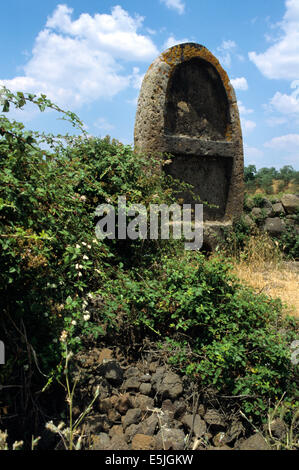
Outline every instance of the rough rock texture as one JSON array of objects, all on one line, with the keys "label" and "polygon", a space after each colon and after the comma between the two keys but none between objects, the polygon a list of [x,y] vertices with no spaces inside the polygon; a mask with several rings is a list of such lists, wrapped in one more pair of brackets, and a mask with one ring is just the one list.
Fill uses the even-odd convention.
[{"label": "rough rock texture", "polygon": [[254,232],[257,227],[260,229],[265,230],[271,237],[278,238],[289,232],[289,236],[297,237],[299,234],[299,221],[298,217],[299,209],[299,196],[292,194],[286,194],[279,199],[277,198],[271,198],[273,202],[272,204],[265,196],[259,204],[259,207],[254,207],[254,199],[247,199],[245,207],[245,211],[242,216],[243,222]]},{"label": "rough rock texture", "polygon": [[299,210],[299,195],[291,194],[285,194],[281,199],[282,204],[288,214],[292,214]]},{"label": "rough rock texture", "polygon": [[263,227],[265,231],[269,232],[270,235],[279,237],[285,230],[286,226],[283,220],[278,217],[273,217],[275,218],[266,218],[265,222]]},{"label": "rough rock texture", "polygon": [[145,435],[143,434],[136,434],[133,439],[132,442],[132,450],[154,450],[156,447],[156,440],[154,437]]},{"label": "rough rock texture", "polygon": [[285,210],[282,204],[283,203],[278,202],[274,204],[273,205],[273,212],[275,216],[277,216],[285,214]]},{"label": "rough rock texture", "polygon": [[181,421],[185,425],[186,425],[190,433],[192,431],[194,435],[198,438],[203,436],[206,432],[207,428],[207,426],[204,420],[203,421],[199,415],[195,415],[194,417],[190,414],[186,414]]},{"label": "rough rock texture", "polygon": [[[144,78],[139,97],[135,125],[134,138],[136,151],[150,155],[173,154],[173,160],[163,169],[169,174],[194,186],[194,192],[203,200],[216,207],[204,207],[204,221],[226,221],[231,223],[234,217],[241,215],[243,207],[243,143],[237,102],[233,88],[226,73],[216,58],[202,44],[186,43],[172,47],[161,54],[150,66]],[[192,195],[187,192],[181,195],[185,203],[194,203]]]},{"label": "rough rock texture", "polygon": [[270,425],[271,432],[274,437],[278,439],[282,440],[286,437],[287,431],[287,427],[285,423],[279,418],[277,418],[271,422]]},{"label": "rough rock texture", "polygon": [[182,380],[178,375],[171,372],[167,372],[164,368],[159,368],[155,374],[153,375],[152,382],[153,387],[157,394],[163,397],[168,397],[174,399],[181,395],[183,389]]},{"label": "rough rock texture", "polygon": [[[252,430],[238,414],[225,410],[223,402],[219,402],[216,391],[211,388],[205,389],[196,405],[193,398],[196,387],[187,377],[174,372],[163,360],[145,359],[130,362],[122,356],[109,353],[102,363],[99,363],[100,351],[89,350],[85,353],[79,353],[76,364],[79,369],[79,378],[74,399],[74,409],[78,409],[78,415],[85,410],[94,394],[95,387],[99,386],[100,393],[90,413],[85,418],[79,431],[84,436],[83,448],[97,450],[191,450],[194,446],[198,450],[268,449],[267,444],[261,435],[252,434]],[[148,396],[135,389],[124,391],[123,386],[130,378],[152,387]],[[283,421],[277,419],[271,422],[271,432],[274,439],[284,439],[287,429]],[[106,379],[106,374],[111,381],[111,370],[117,371],[116,376],[112,374],[113,384]],[[123,379],[123,383],[115,382],[115,377]],[[114,367],[108,369],[101,367],[107,364]],[[266,428],[265,435],[269,432]]]},{"label": "rough rock texture", "polygon": [[242,450],[270,450],[270,447],[265,440],[262,435],[258,434],[255,434],[242,442],[239,446],[236,446],[237,449]]}]

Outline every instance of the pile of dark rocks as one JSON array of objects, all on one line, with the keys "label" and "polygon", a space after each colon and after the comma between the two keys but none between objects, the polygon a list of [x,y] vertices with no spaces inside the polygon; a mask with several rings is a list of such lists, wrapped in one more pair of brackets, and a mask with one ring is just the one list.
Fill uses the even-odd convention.
[{"label": "pile of dark rocks", "polygon": [[93,405],[92,412],[87,415],[79,431],[85,438],[85,448],[93,450],[249,450],[269,450],[270,447],[263,435],[254,431],[237,411],[228,413],[223,410],[221,401],[210,388],[203,395],[198,393],[198,388],[186,377],[174,371],[159,358],[155,357],[142,358],[134,362],[129,362],[114,350],[105,348],[101,349],[95,348],[77,356],[72,378],[77,381],[73,412],[76,417],[82,413],[98,389],[100,393]]},{"label": "pile of dark rocks", "polygon": [[278,238],[290,228],[293,228],[296,234],[299,235],[298,213],[299,209],[299,195],[293,194],[285,194],[279,199],[272,199],[272,203],[268,198],[263,197],[258,207],[255,207],[253,198],[246,201],[246,212],[244,216],[244,221],[251,227],[258,226],[270,234],[270,236],[274,236]]}]

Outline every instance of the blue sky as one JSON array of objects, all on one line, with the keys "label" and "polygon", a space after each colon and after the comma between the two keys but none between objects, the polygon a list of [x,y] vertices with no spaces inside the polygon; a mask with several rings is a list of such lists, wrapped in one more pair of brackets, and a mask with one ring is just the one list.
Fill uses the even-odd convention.
[{"label": "blue sky", "polygon": [[[153,60],[166,48],[181,42],[197,42],[207,47],[217,57],[229,76],[237,94],[243,132],[245,164],[255,164],[257,168],[273,166],[279,168],[288,164],[299,170],[299,0],[133,0],[68,0],[64,2],[53,0],[12,0],[1,3],[0,56],[0,83],[15,91],[45,93],[57,104],[78,114],[90,134],[102,137],[109,134],[126,144],[133,144],[133,133],[137,99],[143,75]],[[72,131],[52,112],[41,114],[29,108],[22,112],[13,112],[13,117],[24,122],[28,128],[57,133]]]}]

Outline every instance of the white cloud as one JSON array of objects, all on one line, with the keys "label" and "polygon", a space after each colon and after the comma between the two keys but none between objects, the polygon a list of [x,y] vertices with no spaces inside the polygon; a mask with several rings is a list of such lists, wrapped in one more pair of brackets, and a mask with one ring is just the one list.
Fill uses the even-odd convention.
[{"label": "white cloud", "polygon": [[101,117],[99,117],[94,123],[94,127],[100,130],[110,131],[114,129],[115,128],[114,125],[110,124],[105,118]]},{"label": "white cloud", "polygon": [[254,112],[252,109],[247,108],[243,105],[242,101],[238,100],[238,107],[240,115],[241,125],[244,134],[248,135],[250,133],[254,130],[256,126],[256,122],[246,118],[245,116]]},{"label": "white cloud", "polygon": [[278,25],[281,30],[280,38],[263,53],[249,52],[249,59],[254,62],[262,74],[271,79],[287,79],[291,80],[298,79],[299,75],[299,4],[298,0],[286,0],[286,11],[281,23]]},{"label": "white cloud", "polygon": [[252,109],[246,108],[247,107],[243,105],[242,101],[238,100],[238,108],[241,115],[243,115],[252,114],[254,111]]},{"label": "white cloud", "polygon": [[289,152],[297,152],[297,153],[299,157],[299,134],[289,134],[278,137],[276,137],[267,142],[263,143],[266,148],[277,149],[283,150]]},{"label": "white cloud", "polygon": [[175,10],[180,14],[183,14],[185,9],[185,3],[181,0],[160,0],[161,2],[165,4],[167,8]]},{"label": "white cloud", "polygon": [[281,125],[287,123],[287,119],[283,117],[278,117],[274,116],[267,119],[266,122],[270,127],[273,127]]},{"label": "white cloud", "polygon": [[239,78],[231,79],[231,82],[233,86],[236,90],[240,90],[244,91],[248,90],[248,83],[245,77],[241,77]]},{"label": "white cloud", "polygon": [[231,50],[235,48],[236,48],[236,43],[234,41],[230,40],[223,40],[223,41],[221,45],[218,49],[221,50],[219,49],[226,50]]},{"label": "white cloud", "polygon": [[241,120],[242,128],[245,134],[248,134],[254,130],[256,126],[256,123],[254,121],[245,119],[245,118],[241,116]]},{"label": "white cloud", "polygon": [[73,10],[65,5],[58,5],[53,14],[48,19],[45,28],[37,35],[31,58],[24,67],[24,75],[8,80],[1,80],[0,82],[14,91],[18,90],[26,92],[45,93],[48,97],[62,106],[79,106],[85,103],[94,101],[100,98],[110,98],[131,85],[136,86],[137,72],[133,70],[133,74],[126,73],[124,65],[132,61],[149,61],[160,53],[150,38],[138,33],[143,21],[142,17],[138,16],[132,17],[123,9],[119,6],[114,7],[110,14],[96,14],[92,16],[86,13],[80,15],[78,19],[72,20],[71,16]]},{"label": "white cloud", "polygon": [[295,90],[289,95],[281,93],[277,91],[270,101],[270,107],[283,114],[299,114],[299,80],[296,80],[291,83],[291,87]]},{"label": "white cloud", "polygon": [[191,42],[186,38],[181,39],[177,39],[172,35],[171,34],[165,42],[164,42],[163,46],[163,50],[167,49],[174,46],[178,44],[189,42]]},{"label": "white cloud", "polygon": [[250,147],[246,145],[244,145],[244,154],[245,158],[247,158],[253,163],[256,158],[262,158],[264,154],[263,151],[255,147]]},{"label": "white cloud", "polygon": [[231,56],[232,52],[236,49],[237,46],[235,42],[231,40],[223,40],[220,46],[216,48],[218,53],[219,51],[218,58],[222,65],[229,68],[231,65]]}]

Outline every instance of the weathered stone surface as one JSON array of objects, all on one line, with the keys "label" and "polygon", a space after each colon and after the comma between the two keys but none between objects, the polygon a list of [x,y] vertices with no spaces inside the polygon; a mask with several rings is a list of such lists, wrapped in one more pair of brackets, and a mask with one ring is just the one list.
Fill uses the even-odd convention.
[{"label": "weathered stone surface", "polygon": [[132,442],[132,447],[131,445],[132,450],[152,450],[156,449],[156,441],[154,437],[142,434],[137,434],[133,437]]},{"label": "weathered stone surface", "polygon": [[180,396],[183,390],[182,380],[178,375],[172,372],[168,372],[163,368],[158,368],[156,372],[152,377],[152,383],[153,387],[157,394],[162,396],[166,398],[166,397],[170,397],[171,399],[175,399]]},{"label": "weathered stone surface", "polygon": [[124,394],[119,397],[116,405],[116,409],[120,412],[119,413],[123,415],[124,414],[128,411],[129,408],[132,408],[132,403],[131,398],[129,394]]},{"label": "weathered stone surface", "polygon": [[105,450],[109,448],[110,444],[110,438],[108,434],[104,433],[99,433],[98,435],[94,436],[93,435],[93,439],[92,450]]},{"label": "weathered stone surface", "polygon": [[224,445],[225,445],[226,440],[225,438],[226,436],[224,432],[220,432],[216,434],[213,439],[213,444],[214,444],[216,448],[221,447]]},{"label": "weathered stone surface", "polygon": [[243,216],[243,219],[246,225],[252,228],[253,227],[255,226],[255,223],[251,217],[247,214]]},{"label": "weathered stone surface", "polygon": [[109,446],[110,447],[105,450],[129,450],[129,447],[124,438],[125,437],[118,436],[114,436],[111,440]]},{"label": "weathered stone surface", "polygon": [[218,447],[211,446],[206,449],[208,450],[217,451],[234,450],[232,449],[228,446],[226,445],[222,445],[224,446]]},{"label": "weathered stone surface", "polygon": [[108,412],[107,416],[109,421],[112,423],[116,423],[120,422],[121,418],[121,416],[117,410],[115,409],[110,409]]},{"label": "weathered stone surface", "polygon": [[146,395],[150,395],[152,387],[150,383],[143,383],[141,384],[139,389],[142,394]]},{"label": "weathered stone surface", "polygon": [[236,448],[240,450],[271,450],[271,448],[267,443],[261,434],[255,434],[242,442],[239,446],[237,444]]},{"label": "weathered stone surface", "polygon": [[127,443],[131,442],[134,436],[139,433],[142,433],[142,428],[141,423],[137,424],[132,424],[127,427],[125,431],[125,439]]},{"label": "weathered stone surface", "polygon": [[275,218],[266,218],[264,224],[263,229],[273,236],[277,236],[279,237],[285,230],[286,226],[283,220],[278,217],[273,217]]},{"label": "weathered stone surface", "polygon": [[285,194],[281,199],[281,201],[287,213],[287,214],[291,214],[296,213],[299,208],[299,196],[294,194]]},{"label": "weathered stone surface", "polygon": [[[233,88],[226,73],[216,58],[202,44],[186,43],[172,47],[161,54],[152,64],[145,75],[139,96],[134,133],[135,150],[148,155],[172,154],[171,163],[163,167],[167,174],[193,185],[195,194],[199,195],[202,200],[217,207],[204,207],[204,219],[207,224],[211,221],[223,221],[232,222],[233,218],[241,215],[243,206],[243,143],[237,102]],[[185,203],[194,203],[192,195],[186,191],[180,196]]]},{"label": "weathered stone surface", "polygon": [[258,218],[262,217],[263,213],[262,215],[262,209],[257,207],[254,207],[251,212],[252,217],[254,218]]},{"label": "weathered stone surface", "polygon": [[137,408],[135,408],[127,411],[126,415],[122,417],[122,422],[124,429],[125,429],[132,424],[136,424],[140,421],[141,417],[141,409]]},{"label": "weathered stone surface", "polygon": [[151,375],[148,373],[140,376],[140,381],[146,383],[150,382],[151,380]]},{"label": "weathered stone surface", "polygon": [[174,404],[175,411],[174,412],[174,419],[179,419],[185,412],[187,407],[185,402],[181,401],[175,401]]},{"label": "weathered stone surface", "polygon": [[100,351],[99,356],[99,362],[100,364],[108,360],[111,360],[113,355],[113,351],[112,350],[107,348],[104,348]]},{"label": "weathered stone surface", "polygon": [[185,435],[183,431],[179,429],[173,429],[165,428],[160,430],[156,436],[157,449],[170,450],[183,450],[185,443]]},{"label": "weathered stone surface", "polygon": [[278,203],[273,204],[273,211],[275,216],[278,216],[282,214],[285,214],[285,210],[283,206],[280,202],[276,202]]},{"label": "weathered stone surface", "polygon": [[245,431],[244,427],[241,421],[236,420],[231,423],[227,432],[225,436],[225,443],[230,443],[234,441],[240,437]]},{"label": "weathered stone surface", "polygon": [[133,376],[129,378],[123,383],[123,389],[126,390],[138,390],[141,384],[141,383],[138,377],[134,376]]},{"label": "weathered stone surface", "polygon": [[144,395],[141,394],[131,398],[134,404],[135,408],[140,408],[143,412],[147,412],[149,408],[150,409],[154,408],[154,398]]},{"label": "weathered stone surface", "polygon": [[278,439],[283,440],[285,437],[287,433],[287,426],[285,422],[279,418],[277,418],[271,422],[270,425],[271,432],[274,437]]},{"label": "weathered stone surface", "polygon": [[272,217],[274,214],[273,207],[270,201],[266,198],[264,198],[261,205],[261,208],[266,216],[268,217]]},{"label": "weathered stone surface", "polygon": [[148,435],[150,436],[154,435],[155,432],[158,426],[158,419],[156,415],[157,414],[153,414],[147,418],[143,421],[142,420],[141,426],[142,434]]},{"label": "weathered stone surface", "polygon": [[117,385],[116,386],[120,385],[123,381],[123,370],[120,366],[118,362],[114,360],[110,360],[112,361],[104,362],[99,368],[99,373],[109,382],[113,385]]},{"label": "weathered stone surface", "polygon": [[136,367],[129,367],[124,374],[124,377],[127,379],[131,377],[135,377],[139,375],[139,373],[140,373],[138,368]]},{"label": "weathered stone surface", "polygon": [[193,415],[189,414],[187,414],[181,420],[183,424],[187,427],[190,433],[192,429],[194,434],[198,438],[203,436],[207,430],[207,427],[205,421],[201,419],[200,415],[196,415],[193,420]]},{"label": "weathered stone surface", "polygon": [[218,429],[220,430],[226,427],[226,424],[223,418],[219,412],[220,411],[218,411],[214,409],[210,409],[205,413],[204,418],[205,422],[213,429]]},{"label": "weathered stone surface", "polygon": [[124,437],[124,433],[122,425],[115,425],[111,427],[109,431],[109,435],[112,439],[115,435],[116,436],[123,438]]}]

